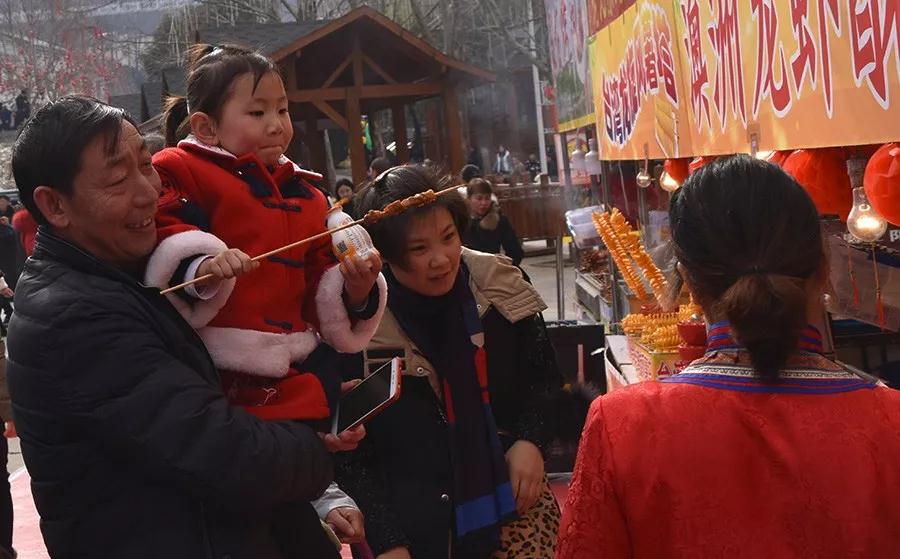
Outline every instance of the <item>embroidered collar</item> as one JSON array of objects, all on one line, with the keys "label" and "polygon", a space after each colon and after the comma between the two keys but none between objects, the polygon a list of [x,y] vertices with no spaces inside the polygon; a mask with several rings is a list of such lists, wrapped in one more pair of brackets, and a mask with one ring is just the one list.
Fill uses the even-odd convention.
[{"label": "embroidered collar", "polygon": [[827,359],[822,354],[822,336],[816,328],[810,325],[804,328],[798,350],[791,355],[776,381],[765,381],[756,374],[748,352],[734,339],[728,321],[711,325],[708,329],[708,343],[705,357],[693,363],[681,372],[660,381],[666,383],[687,384],[731,391],[776,394],[835,394],[876,387],[879,383],[862,377]]},{"label": "embroidered collar", "polygon": [[[737,342],[733,336],[731,327],[729,321],[723,321],[708,326],[706,353],[707,355],[724,350],[743,350],[744,348]],[[811,325],[807,325],[801,333],[799,344],[799,349],[805,351],[820,354],[824,353],[823,347],[822,336],[818,329]]]}]

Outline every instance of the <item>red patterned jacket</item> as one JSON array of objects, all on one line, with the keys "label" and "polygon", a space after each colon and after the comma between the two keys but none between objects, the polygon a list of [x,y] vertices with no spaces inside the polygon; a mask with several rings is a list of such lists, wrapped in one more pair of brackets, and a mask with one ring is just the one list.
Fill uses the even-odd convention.
[{"label": "red patterned jacket", "polygon": [[582,439],[560,531],[557,559],[629,558],[636,559],[701,558],[759,559],[898,557],[900,538],[900,393],[808,351],[792,355],[777,382],[759,381],[745,350],[715,350],[677,375],[660,382],[646,382],[604,395],[593,403]]},{"label": "red patterned jacket", "polygon": [[[323,194],[306,181],[322,179],[320,175],[301,169],[285,157],[271,172],[252,154],[236,157],[227,151],[187,138],[175,148],[162,149],[152,160],[162,179],[163,190],[157,217],[159,244],[147,264],[146,284],[162,288],[182,281],[187,262],[199,256],[216,254],[227,248],[236,248],[254,256],[324,231],[327,202]],[[217,294],[210,300],[192,300],[181,294],[168,295],[171,301],[201,335],[218,369],[280,380],[290,374],[292,363],[301,362],[323,341],[340,352],[353,353],[363,350],[379,323],[386,301],[386,283],[379,276],[380,299],[378,312],[368,320],[351,321],[342,298],[343,280],[332,251],[329,237],[269,258],[255,271],[237,280],[223,282]]]}]

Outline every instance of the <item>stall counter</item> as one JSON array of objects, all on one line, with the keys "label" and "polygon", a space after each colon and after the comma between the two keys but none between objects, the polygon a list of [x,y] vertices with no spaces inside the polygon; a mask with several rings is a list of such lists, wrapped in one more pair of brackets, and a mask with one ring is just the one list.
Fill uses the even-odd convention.
[{"label": "stall counter", "polygon": [[606,346],[604,357],[608,392],[633,384],[640,382],[637,371],[632,362],[629,352],[627,336],[621,335],[608,335],[605,340]]}]

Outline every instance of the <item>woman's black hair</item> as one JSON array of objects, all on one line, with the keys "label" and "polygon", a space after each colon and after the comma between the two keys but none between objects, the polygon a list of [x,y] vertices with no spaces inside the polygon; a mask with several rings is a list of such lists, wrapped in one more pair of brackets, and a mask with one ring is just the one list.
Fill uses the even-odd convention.
[{"label": "woman's black hair", "polygon": [[12,170],[21,201],[39,224],[48,225],[48,221],[34,203],[34,191],[39,186],[48,186],[67,196],[73,195],[73,184],[81,168],[82,155],[87,146],[97,137],[103,137],[105,153],[112,156],[117,150],[123,122],[135,123],[122,109],[110,106],[93,98],[73,95],[49,102],[38,110],[25,124],[19,133],[12,151]]},{"label": "woman's black hair", "polygon": [[464,183],[470,183],[473,179],[482,177],[481,171],[479,167],[473,164],[466,164],[462,169],[460,175]]},{"label": "woman's black hair", "polygon": [[[407,235],[411,224],[439,208],[445,208],[450,214],[459,234],[462,235],[468,226],[468,207],[461,195],[455,192],[443,195],[430,205],[406,211],[398,215],[387,218],[367,227],[375,246],[387,262],[401,267],[405,265],[407,252]],[[358,193],[354,201],[357,216],[362,216],[370,210],[382,210],[390,203],[431,189],[436,192],[449,187],[452,183],[451,177],[437,174],[429,167],[408,165],[390,169],[386,171]]]},{"label": "woman's black hair", "polygon": [[234,45],[215,46],[206,44],[196,44],[189,50],[187,58],[187,91],[185,97],[176,96],[168,98],[165,105],[163,129],[167,146],[174,146],[190,132],[189,115],[195,112],[203,112],[216,119],[220,119],[222,107],[234,92],[234,83],[237,78],[245,74],[253,74],[255,90],[263,76],[273,72],[280,75],[277,65],[270,59],[260,53]]},{"label": "woman's black hair", "polygon": [[336,195],[341,186],[347,186],[351,188],[351,190],[355,190],[354,182],[350,179],[345,177],[340,177],[335,183],[334,191]]},{"label": "woman's black hair", "polygon": [[370,164],[370,168],[377,177],[379,175],[391,168],[391,162],[385,157],[375,157]]},{"label": "woman's black hair", "polygon": [[477,177],[468,181],[466,189],[468,197],[479,194],[493,195],[493,187],[490,181],[483,178]]},{"label": "woman's black hair", "polygon": [[791,352],[797,348],[801,332],[806,323],[809,280],[823,271],[824,255],[818,212],[808,194],[778,166],[744,155],[738,155],[709,164],[691,175],[672,198],[669,215],[676,256],[697,300],[712,317],[729,319],[736,338],[748,351],[757,374],[766,379],[776,379]]}]

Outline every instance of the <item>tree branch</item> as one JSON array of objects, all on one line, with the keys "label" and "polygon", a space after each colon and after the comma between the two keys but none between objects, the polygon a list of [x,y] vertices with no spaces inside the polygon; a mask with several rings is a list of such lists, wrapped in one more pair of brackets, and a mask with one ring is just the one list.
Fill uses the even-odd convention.
[{"label": "tree branch", "polygon": [[293,9],[287,0],[279,0],[281,5],[285,8],[295,21],[301,21],[300,16],[301,18],[299,2],[296,9]]},{"label": "tree branch", "polygon": [[536,57],[530,48],[520,43],[512,34],[509,26],[504,26],[499,8],[494,0],[481,0],[481,4],[485,7],[494,24],[501,32],[508,43],[518,52],[526,57],[532,64],[537,66],[542,74],[549,75],[550,71],[549,65],[546,60]]}]

